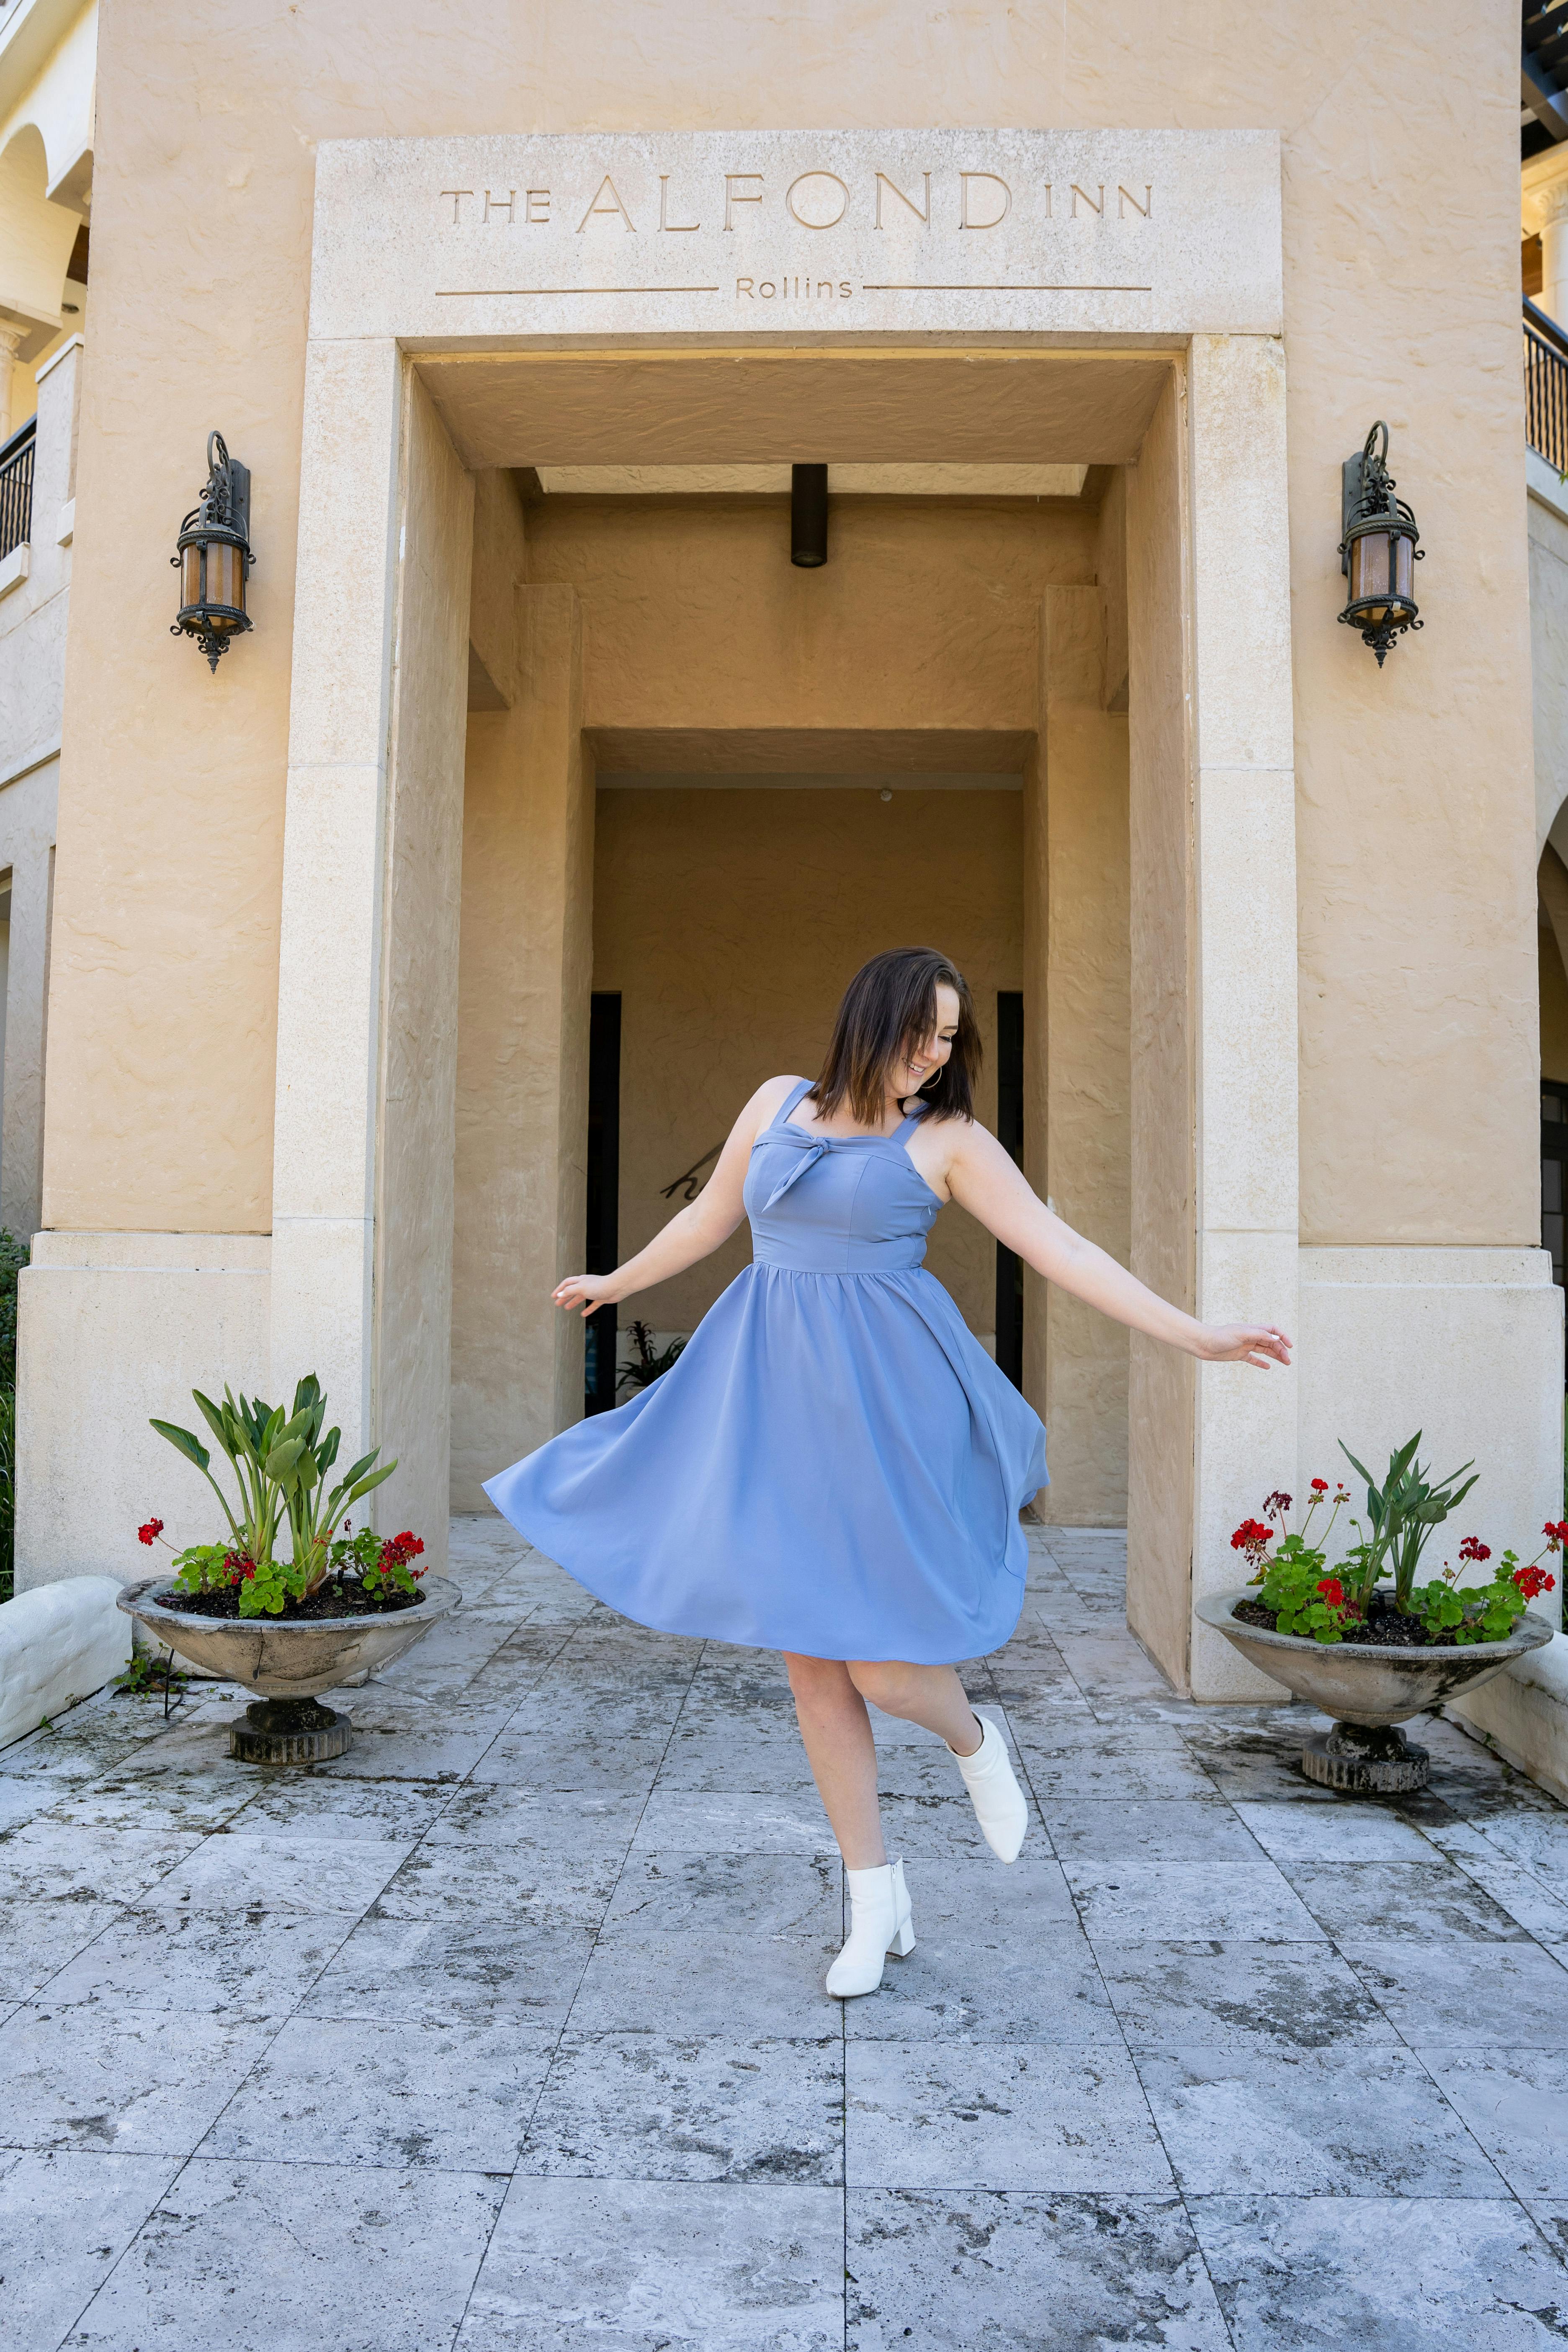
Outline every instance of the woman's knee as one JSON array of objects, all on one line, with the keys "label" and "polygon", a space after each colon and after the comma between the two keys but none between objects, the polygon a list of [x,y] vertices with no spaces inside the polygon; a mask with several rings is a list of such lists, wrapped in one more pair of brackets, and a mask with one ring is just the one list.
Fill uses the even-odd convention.
[{"label": "woman's knee", "polygon": [[805,1706],[816,1711],[838,1707],[854,1699],[855,1686],[844,1662],[786,1653],[785,1660],[792,1693],[798,1706]]},{"label": "woman's knee", "polygon": [[889,1714],[901,1715],[910,1693],[911,1675],[919,1671],[897,1661],[852,1661],[847,1663],[846,1671],[854,1686],[865,1699]]}]

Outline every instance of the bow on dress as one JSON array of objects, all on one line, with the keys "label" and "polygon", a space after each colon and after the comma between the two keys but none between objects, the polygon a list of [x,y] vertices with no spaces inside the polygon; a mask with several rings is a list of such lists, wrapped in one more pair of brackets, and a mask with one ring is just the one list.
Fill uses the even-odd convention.
[{"label": "bow on dress", "polygon": [[792,1167],[763,1204],[763,1214],[768,1213],[816,1163],[827,1154],[832,1139],[813,1139],[798,1128],[792,1132],[786,1124],[773,1129],[768,1139],[772,1143],[784,1143],[800,1154]]}]

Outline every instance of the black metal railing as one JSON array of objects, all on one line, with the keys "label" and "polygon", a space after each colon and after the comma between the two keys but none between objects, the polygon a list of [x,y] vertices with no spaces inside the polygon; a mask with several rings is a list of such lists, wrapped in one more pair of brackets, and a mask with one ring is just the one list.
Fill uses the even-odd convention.
[{"label": "black metal railing", "polygon": [[0,560],[30,538],[36,429],[35,415],[0,447]]},{"label": "black metal railing", "polygon": [[1523,356],[1527,443],[1561,473],[1568,470],[1568,337],[1544,311],[1527,298],[1523,299]]}]

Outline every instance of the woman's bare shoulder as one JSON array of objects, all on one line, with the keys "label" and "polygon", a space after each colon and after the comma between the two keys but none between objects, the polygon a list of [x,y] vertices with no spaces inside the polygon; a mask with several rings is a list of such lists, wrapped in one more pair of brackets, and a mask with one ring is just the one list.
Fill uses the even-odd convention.
[{"label": "woman's bare shoulder", "polygon": [[786,1075],[773,1077],[763,1082],[752,1098],[752,1103],[760,1110],[773,1114],[793,1089],[807,1082],[797,1075]]},{"label": "woman's bare shoulder", "polygon": [[792,1090],[803,1083],[799,1078],[777,1076],[765,1081],[754,1092],[738,1116],[731,1132],[731,1140],[748,1147],[756,1135],[774,1118]]}]

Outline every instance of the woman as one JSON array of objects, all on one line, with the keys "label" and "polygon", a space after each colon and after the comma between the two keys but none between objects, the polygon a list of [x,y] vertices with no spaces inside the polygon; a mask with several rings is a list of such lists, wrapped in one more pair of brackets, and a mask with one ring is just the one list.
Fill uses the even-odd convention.
[{"label": "woman", "polygon": [[841,1999],[876,1990],[888,1951],[904,1956],[915,1943],[901,1861],[889,1865],[882,1840],[868,1702],[940,1734],[955,1758],[986,1840],[1005,1863],[1019,1852],[1027,1810],[999,1732],[973,1714],[952,1662],[992,1652],[1009,1638],[1021,1611],[1027,1552],[1017,1515],[1046,1479],[1042,1423],[968,1331],[946,1291],[921,1265],[927,1233],[942,1203],[954,1199],[1041,1275],[1118,1320],[1206,1360],[1289,1364],[1290,1341],[1274,1327],[1205,1325],[1164,1302],[1042,1204],[996,1139],[973,1121],[972,1091],[981,1047],[968,988],[950,961],[931,950],[900,948],[872,958],[846,991],[819,1078],[770,1078],[742,1111],[704,1192],[614,1274],[568,1277],[552,1294],[559,1307],[587,1313],[669,1278],[710,1254],[750,1216],[754,1260],[722,1294],[668,1373],[616,1412],[582,1422],[486,1485],[498,1508],[533,1543],[621,1613],[660,1630],[784,1651],[809,1763],[848,1873],[853,1928],[826,1983]]}]

